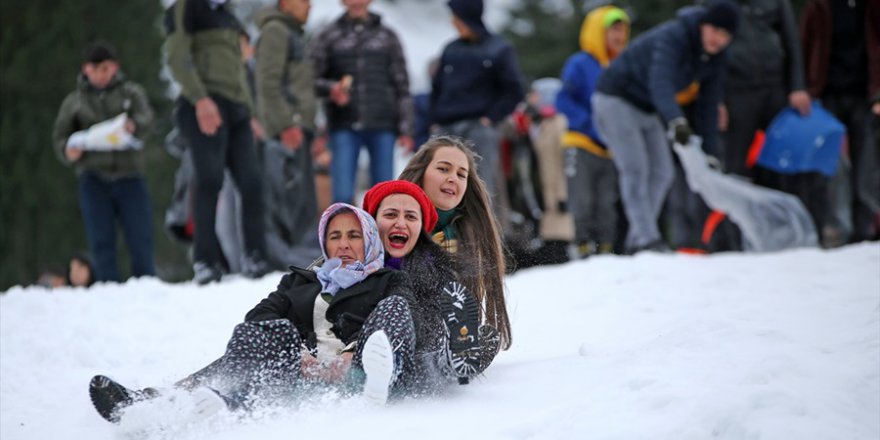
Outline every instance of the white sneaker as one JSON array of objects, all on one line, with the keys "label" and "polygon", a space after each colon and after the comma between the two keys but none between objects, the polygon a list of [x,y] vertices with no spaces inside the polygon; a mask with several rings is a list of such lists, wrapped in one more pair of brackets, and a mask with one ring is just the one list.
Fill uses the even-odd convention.
[{"label": "white sneaker", "polygon": [[390,342],[384,331],[378,331],[369,336],[363,348],[362,357],[363,370],[366,376],[363,392],[364,397],[369,401],[383,406],[387,401],[393,374],[394,366],[393,350]]}]

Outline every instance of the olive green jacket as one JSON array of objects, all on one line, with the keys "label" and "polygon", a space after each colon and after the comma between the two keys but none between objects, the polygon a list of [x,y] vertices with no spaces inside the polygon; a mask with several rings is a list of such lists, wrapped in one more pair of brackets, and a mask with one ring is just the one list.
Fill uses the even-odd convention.
[{"label": "olive green jacket", "polygon": [[53,127],[53,138],[54,150],[63,163],[74,166],[78,174],[84,171],[95,171],[109,179],[142,175],[144,170],[142,149],[132,149],[113,151],[85,151],[79,160],[71,163],[64,154],[69,136],[75,132],[87,129],[93,125],[115,117],[124,112],[137,124],[134,136],[143,139],[148,135],[154,115],[143,88],[135,83],[125,80],[123,73],[118,73],[104,89],[94,89],[83,74],[78,77],[78,88],[66,96],[61,106]]},{"label": "olive green jacket", "polygon": [[307,55],[302,24],[273,6],[260,10],[254,19],[260,30],[260,36],[256,46],[256,70],[255,75],[258,116],[268,136],[277,138],[283,130],[295,125],[314,130],[316,107],[312,64]]},{"label": "olive green jacket", "polygon": [[167,63],[176,82],[180,85],[182,96],[194,105],[199,100],[211,94],[217,94],[235,102],[245,105],[253,112],[253,106],[239,44],[240,24],[224,5],[213,9],[206,0],[178,0],[172,7],[172,22],[166,39]]}]

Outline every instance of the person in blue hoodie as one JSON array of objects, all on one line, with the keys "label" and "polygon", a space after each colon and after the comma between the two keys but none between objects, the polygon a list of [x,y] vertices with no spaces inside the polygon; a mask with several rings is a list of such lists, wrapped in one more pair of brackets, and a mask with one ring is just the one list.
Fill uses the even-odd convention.
[{"label": "person in blue hoodie", "polygon": [[595,9],[586,16],[582,25],[579,40],[581,50],[569,57],[562,71],[563,86],[556,98],[556,108],[568,119],[568,131],[563,135],[562,144],[565,151],[564,167],[568,192],[569,209],[573,216],[575,232],[575,243],[579,257],[586,257],[592,254],[612,252],[617,233],[618,176],[610,155],[593,122],[593,110],[590,100],[595,90],[596,82],[602,72],[625,48],[629,38],[630,20],[626,12],[615,6],[607,5]]},{"label": "person in blue hoodie", "polygon": [[[729,0],[714,0],[703,6],[694,6],[680,9],[676,18],[660,24],[636,38],[627,50],[614,60],[599,78],[592,100],[596,128],[609,150],[619,175],[619,188],[629,226],[625,243],[627,254],[645,250],[670,251],[659,232],[657,219],[674,178],[674,167],[667,137],[667,131],[676,143],[687,145],[692,134],[702,135],[704,151],[715,151],[718,140],[718,105],[722,94],[721,81],[725,66],[725,50],[736,32],[740,17],[738,7]],[[693,130],[682,108],[692,104],[694,125]]]},{"label": "person in blue hoodie", "polygon": [[497,125],[507,117],[524,97],[524,89],[514,49],[508,41],[501,36],[489,32],[482,20],[483,0],[449,0],[448,5],[453,14],[453,23],[460,37],[445,46],[440,59],[438,72],[432,79],[430,110],[432,126],[439,126],[440,134],[451,134],[472,140],[481,159],[478,168],[478,174],[487,184],[492,197],[493,205],[497,207],[502,188],[499,139]]}]

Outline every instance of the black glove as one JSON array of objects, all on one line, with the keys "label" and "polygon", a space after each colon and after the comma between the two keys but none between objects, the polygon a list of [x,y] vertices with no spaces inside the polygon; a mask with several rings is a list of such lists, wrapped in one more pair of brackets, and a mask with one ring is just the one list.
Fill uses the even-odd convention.
[{"label": "black glove", "polygon": [[688,145],[690,137],[693,133],[692,129],[690,128],[686,119],[681,117],[672,120],[669,124],[669,130],[674,141],[679,144],[684,145]]}]

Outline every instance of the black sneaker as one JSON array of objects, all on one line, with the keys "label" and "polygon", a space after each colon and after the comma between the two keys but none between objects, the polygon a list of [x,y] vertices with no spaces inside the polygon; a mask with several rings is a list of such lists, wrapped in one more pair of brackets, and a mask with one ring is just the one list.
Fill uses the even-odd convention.
[{"label": "black sneaker", "polygon": [[212,264],[199,261],[194,264],[193,268],[194,274],[193,281],[200,285],[204,285],[213,282],[217,282],[221,280],[223,274],[223,270],[219,264]]},{"label": "black sneaker", "polygon": [[673,249],[668,246],[662,239],[643,245],[628,248],[627,253],[630,255],[634,255],[641,252],[652,252],[668,254],[673,252]]},{"label": "black sneaker", "polygon": [[160,394],[155,388],[146,388],[142,390],[131,390],[114,381],[108,377],[101,375],[96,375],[91,380],[89,386],[89,392],[92,403],[99,414],[108,421],[115,423],[119,422],[119,412],[123,409],[137,402],[151,399],[156,397]]},{"label": "black sneaker", "polygon": [[458,282],[452,281],[445,286],[440,297],[440,302],[443,319],[446,324],[449,338],[449,356],[450,364],[455,374],[460,377],[468,377],[478,373],[479,363],[480,343],[478,330],[480,319],[480,307],[476,300],[466,287]]}]

